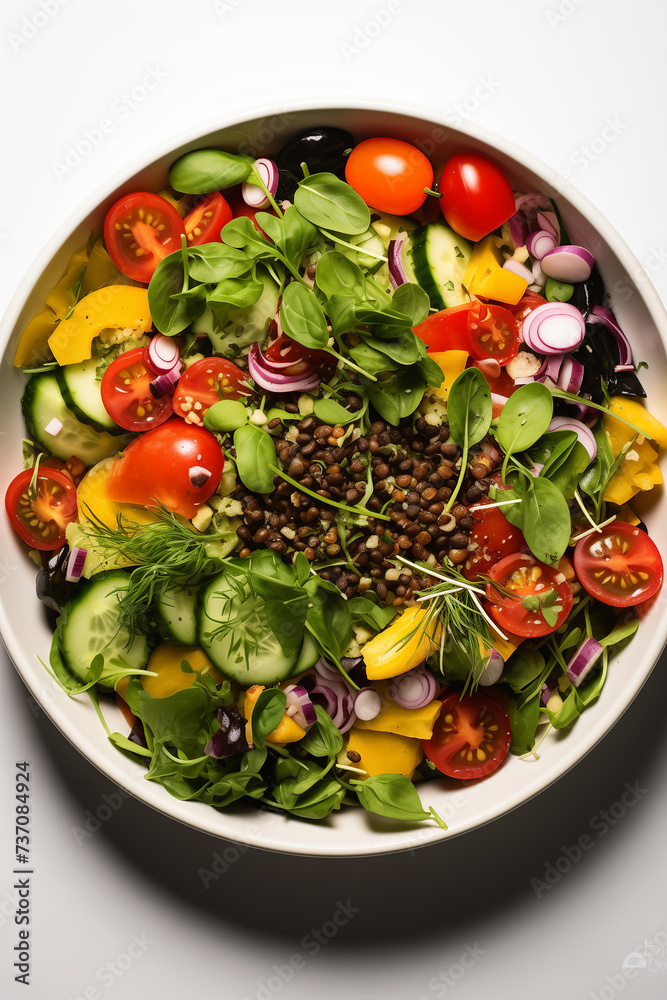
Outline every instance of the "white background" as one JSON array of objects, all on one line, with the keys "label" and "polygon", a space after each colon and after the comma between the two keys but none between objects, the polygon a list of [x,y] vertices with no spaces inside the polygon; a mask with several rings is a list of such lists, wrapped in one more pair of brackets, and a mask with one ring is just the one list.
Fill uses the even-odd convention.
[{"label": "white background", "polygon": [[[631,708],[599,747],[553,788],[501,820],[472,834],[408,855],[353,860],[311,860],[241,850],[183,827],[124,798],[67,743],[32,703],[4,653],[0,656],[0,994],[50,1000],[73,998],[221,997],[225,1000],[366,997],[381,1000],[490,997],[610,999],[618,995],[656,1000],[667,995],[667,958],[651,949],[666,941],[667,687],[664,658]],[[10,0],[0,13],[3,166],[0,226],[0,303],[4,308],[37,253],[80,203],[118,171],[173,134],[237,111],[240,119],[265,105],[333,98],[405,101],[464,126],[467,119],[510,138],[568,177],[620,231],[667,302],[667,206],[665,198],[666,7],[647,0],[467,0],[342,0],[329,4],[291,0],[134,0]],[[14,760],[32,761],[33,846],[36,866],[32,899],[32,984],[28,989],[13,982],[12,797]],[[113,126],[80,162],[62,170],[67,153],[106,118]],[[635,949],[647,954],[648,966],[629,979],[622,960]],[[84,837],[85,823],[100,829]]]}]

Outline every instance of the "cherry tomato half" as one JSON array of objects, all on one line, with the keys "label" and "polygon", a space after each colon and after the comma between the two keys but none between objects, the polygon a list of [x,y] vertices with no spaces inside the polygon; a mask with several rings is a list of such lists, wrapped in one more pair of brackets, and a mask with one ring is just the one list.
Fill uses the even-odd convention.
[{"label": "cherry tomato half", "polygon": [[102,402],[106,410],[118,426],[133,432],[144,431],[157,426],[167,420],[173,412],[172,396],[168,394],[156,399],[152,394],[150,386],[155,377],[146,365],[144,348],[137,348],[123,353],[110,364],[103,375],[101,385]]},{"label": "cherry tomato half", "polygon": [[184,219],[184,226],[189,246],[201,245],[212,242],[220,242],[220,231],[232,218],[232,211],[229,205],[220,192],[214,192],[200,198]]},{"label": "cherry tomato half", "polygon": [[547,303],[547,299],[535,292],[527,290],[519,301],[512,309],[512,313],[516,321],[520,326],[524,319],[534,310],[539,306]]},{"label": "cherry tomato half", "polygon": [[577,542],[574,553],[574,566],[577,577],[586,591],[602,603],[617,607],[626,607],[639,604],[653,597],[661,587],[663,580],[663,564],[659,550],[650,537],[639,528],[618,520],[606,526],[599,532],[594,532]]},{"label": "cherry tomato half", "polygon": [[68,475],[57,469],[40,465],[35,482],[34,493],[29,490],[35,472],[34,468],[23,471],[11,481],[5,497],[5,505],[11,524],[24,541],[34,548],[45,551],[53,551],[62,548],[66,541],[65,531],[68,524],[77,518],[77,497],[76,488]]},{"label": "cherry tomato half", "polygon": [[506,757],[511,743],[511,730],[508,716],[504,709],[495,699],[484,693],[479,691],[462,697],[460,692],[450,692],[442,699],[442,708],[435,724],[432,739],[421,741],[425,754],[443,774],[460,779],[472,779],[482,777],[496,769]]},{"label": "cherry tomato half", "polygon": [[516,321],[510,310],[498,305],[475,302],[471,307],[468,314],[469,353],[476,360],[495,359],[502,367],[517,356],[519,347],[519,329]]},{"label": "cherry tomato half", "polygon": [[440,202],[442,212],[448,224],[459,234],[469,240],[477,242],[508,220],[515,212],[515,201],[511,186],[496,163],[479,153],[459,153],[452,157],[445,166],[439,181],[439,189],[442,195]]},{"label": "cherry tomato half", "polygon": [[[523,637],[538,637],[555,631],[567,618],[572,606],[572,592],[563,575],[553,568],[541,562],[529,553],[516,552],[503,558],[488,571],[489,577],[516,596],[504,596],[490,582],[486,588],[490,613],[501,628]],[[528,598],[538,598],[551,590],[555,591],[555,600],[548,606],[558,613],[552,625],[541,611],[523,607],[523,599]]]},{"label": "cherry tomato half", "polygon": [[462,305],[450,307],[430,315],[420,324],[413,328],[415,334],[426,343],[429,351],[438,352],[449,350],[465,350],[477,361],[492,359],[504,366],[517,355],[519,347],[519,329],[513,314],[505,307],[476,300]]},{"label": "cherry tomato half", "polygon": [[173,411],[188,422],[203,427],[203,417],[209,407],[222,399],[236,400],[251,393],[244,383],[248,376],[231,361],[218,357],[211,357],[198,360],[186,368],[180,378],[173,395]]},{"label": "cherry tomato half", "polygon": [[181,247],[181,236],[186,234],[184,224],[177,210],[164,198],[152,192],[136,192],[122,197],[112,205],[106,214],[103,233],[105,246],[113,262],[120,271],[136,281],[148,283],[161,260]]},{"label": "cherry tomato half", "polygon": [[188,518],[193,518],[198,509],[212,494],[219,484],[224,464],[223,454],[214,435],[204,428],[197,427],[175,418],[140,435],[129,444],[109,470],[106,486],[107,497],[115,501],[150,506],[160,502],[174,512]]},{"label": "cherry tomato half", "polygon": [[470,535],[469,550],[470,554],[464,565],[464,574],[469,581],[475,579],[479,573],[486,573],[503,558],[521,550],[526,544],[523,534],[520,529],[510,524],[500,507],[494,505],[488,497],[483,497],[470,508],[470,514],[474,522]]},{"label": "cherry tomato half", "polygon": [[421,206],[426,197],[425,188],[431,188],[433,183],[433,169],[427,157],[416,147],[401,140],[390,138],[371,138],[361,142],[351,152],[346,163],[345,174],[346,180],[370,207],[382,212],[400,215],[412,214]]}]

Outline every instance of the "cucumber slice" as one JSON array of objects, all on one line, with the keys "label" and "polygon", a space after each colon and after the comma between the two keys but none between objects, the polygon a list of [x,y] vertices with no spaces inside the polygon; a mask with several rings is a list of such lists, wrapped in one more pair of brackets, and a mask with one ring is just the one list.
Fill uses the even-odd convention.
[{"label": "cucumber slice", "polygon": [[244,576],[226,570],[213,579],[199,594],[197,606],[197,633],[198,643],[220,671],[246,688],[254,684],[269,685],[277,683],[292,675],[298,659],[297,655],[286,657],[269,624],[264,608],[264,600],[253,593]]},{"label": "cucumber slice", "polygon": [[145,669],[149,657],[148,644],[145,636],[133,635],[127,628],[119,626],[118,611],[119,595],[128,587],[128,575],[121,571],[115,570],[96,575],[92,580],[79,583],[72,597],[63,606],[58,622],[56,634],[62,659],[65,665],[76,678],[82,680],[86,677],[93,659],[98,653],[103,655],[105,664],[100,683],[118,673],[119,664],[137,670]]},{"label": "cucumber slice", "polygon": [[433,223],[422,227],[409,235],[403,244],[403,258],[408,276],[410,270],[414,275],[414,280],[428,293],[432,308],[439,310],[452,306],[463,304],[467,299],[462,288],[462,279],[472,251],[471,244],[458,235],[449,227],[443,223]]},{"label": "cucumber slice", "polygon": [[294,670],[295,675],[301,674],[315,666],[320,658],[320,652],[311,634],[307,630],[304,635],[303,643]]},{"label": "cucumber slice", "polygon": [[[122,439],[104,432],[100,432],[78,419],[65,403],[55,374],[50,372],[31,376],[26,386],[21,402],[23,413],[30,435],[47,452],[64,461],[75,454],[88,468],[117,451],[122,445]],[[46,430],[55,418],[63,426],[53,435]]]},{"label": "cucumber slice", "polygon": [[157,603],[156,610],[160,623],[165,633],[165,637],[180,645],[193,646],[197,645],[197,635],[195,610],[197,594],[197,587],[171,587],[161,594]]},{"label": "cucumber slice", "polygon": [[98,431],[107,431],[112,434],[123,434],[123,428],[119,427],[109,415],[102,401],[100,388],[102,383],[96,379],[96,370],[99,363],[99,356],[94,352],[91,358],[75,364],[63,366],[55,371],[56,377],[65,404],[78,419],[90,425]]}]

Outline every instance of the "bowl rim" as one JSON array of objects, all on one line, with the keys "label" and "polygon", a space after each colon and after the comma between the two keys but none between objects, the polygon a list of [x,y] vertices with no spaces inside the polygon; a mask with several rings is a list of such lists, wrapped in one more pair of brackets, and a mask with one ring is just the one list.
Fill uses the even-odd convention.
[{"label": "bowl rim", "polygon": [[[88,741],[76,743],[71,732],[71,699],[58,689],[53,699],[45,702],[43,681],[37,682],[36,669],[30,664],[6,615],[4,602],[0,599],[0,632],[8,654],[25,684],[60,732],[101,772],[132,795],[164,815],[213,836],[267,850],[303,856],[352,857],[396,853],[459,836],[503,816],[555,782],[597,745],[631,704],[652,671],[667,640],[667,621],[645,638],[644,669],[631,677],[624,689],[623,703],[597,712],[581,745],[559,747],[558,766],[549,768],[539,781],[530,780],[508,800],[448,833],[437,828],[420,827],[418,837],[412,824],[378,831],[367,829],[365,845],[331,841],[325,849],[297,835],[310,826],[282,814],[283,825],[296,824],[295,835],[281,836],[279,844],[268,843],[262,828],[271,829],[274,820],[234,830],[236,813],[216,810],[205,804],[174,799],[163,787],[144,781],[143,771],[133,779],[124,765],[131,763],[114,748],[110,757],[106,743],[102,749]],[[553,169],[513,141],[469,121],[452,125],[445,117],[423,107],[406,102],[371,99],[346,100],[343,107],[337,97],[321,97],[314,102],[290,101],[273,107],[263,104],[247,107],[177,131],[113,172],[64,220],[30,264],[19,283],[0,323],[0,350],[6,352],[18,319],[41,275],[77,228],[120,188],[161,159],[229,128],[282,114],[307,115],[321,112],[382,114],[416,119],[451,132],[460,143],[470,138],[516,162],[522,170],[532,172],[563,196],[603,239],[629,276],[644,270],[621,236],[589,199]],[[667,312],[647,274],[640,287],[632,280],[665,345],[667,341]]]}]

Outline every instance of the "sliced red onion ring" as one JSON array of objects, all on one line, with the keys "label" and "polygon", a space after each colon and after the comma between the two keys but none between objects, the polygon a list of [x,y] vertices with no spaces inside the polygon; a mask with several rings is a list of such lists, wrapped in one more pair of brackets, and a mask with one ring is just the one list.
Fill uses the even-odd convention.
[{"label": "sliced red onion ring", "polygon": [[150,341],[146,350],[145,359],[147,366],[156,375],[170,373],[179,362],[180,356],[179,348],[173,337],[169,337],[161,334],[156,334]]},{"label": "sliced red onion ring", "polygon": [[584,366],[568,354],[563,359],[558,378],[557,383],[561,389],[572,394],[577,394],[581,387],[584,375]]},{"label": "sliced red onion ring", "polygon": [[317,720],[315,708],[304,685],[296,685],[292,684],[285,688],[286,700],[286,714],[293,718],[296,723],[305,729],[314,724]]},{"label": "sliced red onion ring", "polygon": [[338,670],[321,659],[314,669],[306,674],[301,678],[301,683],[306,689],[312,701],[316,703],[313,696],[320,696],[324,701],[323,707],[343,734],[353,725],[356,720],[354,705],[355,692],[350,688]]},{"label": "sliced red onion ring", "polygon": [[[295,375],[281,374],[271,368],[271,362],[267,362],[258,345],[254,342],[251,346],[248,356],[248,367],[249,373],[255,382],[262,388],[275,393],[301,392],[315,389],[320,385],[321,379],[318,373],[309,366],[304,372]],[[278,363],[281,367],[283,363]]]},{"label": "sliced red onion ring", "polygon": [[388,251],[388,266],[390,279],[393,289],[408,281],[403,264],[402,255],[403,245],[407,237],[407,232],[397,234],[396,239],[390,241]]},{"label": "sliced red onion ring", "polygon": [[589,454],[590,461],[593,462],[597,454],[597,444],[594,435],[588,426],[578,419],[562,416],[556,416],[552,418],[547,431],[571,430],[576,433],[580,442]]},{"label": "sliced red onion ring", "polygon": [[535,377],[536,381],[546,382],[549,378],[555,385],[558,381],[565,354],[553,354],[546,357],[540,369]]},{"label": "sliced red onion ring", "polygon": [[487,662],[477,677],[477,683],[481,686],[489,686],[495,684],[500,678],[504,669],[505,661],[501,654],[497,650],[492,649]]},{"label": "sliced red onion ring", "polygon": [[157,376],[150,384],[150,390],[154,398],[158,399],[172,391],[179,380],[182,366],[179,360],[172,370]]},{"label": "sliced red onion ring", "polygon": [[547,253],[554,250],[558,244],[556,238],[552,233],[545,230],[539,230],[529,234],[526,240],[526,247],[531,257],[535,260],[541,261]]},{"label": "sliced red onion ring", "polygon": [[517,211],[508,221],[509,228],[514,247],[517,248],[523,246],[525,242],[524,231],[525,233],[524,221],[521,213]]},{"label": "sliced red onion ring", "polygon": [[354,701],[354,709],[357,719],[364,721],[369,721],[377,717],[382,707],[382,700],[378,690],[367,687],[361,689],[357,694]]},{"label": "sliced red onion ring", "polygon": [[537,211],[536,221],[538,225],[543,230],[550,233],[554,236],[557,246],[560,241],[560,225],[556,213],[552,211]]},{"label": "sliced red onion ring", "polygon": [[533,258],[532,265],[532,276],[533,280],[532,283],[539,286],[544,286],[546,282],[546,276],[541,267],[541,262]]},{"label": "sliced red onion ring", "polygon": [[617,322],[612,312],[608,309],[604,307],[595,305],[587,319],[587,323],[601,323],[607,327],[614,336],[618,344],[619,350],[619,364],[615,366],[615,371],[634,371],[634,366],[631,347],[627,337]]},{"label": "sliced red onion ring", "polygon": [[81,577],[86,559],[87,554],[87,550],[73,546],[68,557],[66,568],[66,574],[65,578],[67,582],[78,582]]},{"label": "sliced red onion ring", "polygon": [[585,337],[585,324],[582,314],[573,306],[568,303],[548,302],[539,306],[528,314],[522,323],[521,332],[524,341],[531,350],[544,354],[563,354],[576,349]]},{"label": "sliced red onion ring", "polygon": [[[254,161],[254,167],[266,186],[271,195],[274,196],[277,190],[279,178],[278,166],[271,160],[267,158],[260,158]],[[259,186],[246,181],[242,185],[242,198],[246,204],[256,209],[266,208],[270,203],[263,189]]]},{"label": "sliced red onion ring", "polygon": [[586,281],[590,277],[595,261],[593,254],[585,248],[574,245],[558,246],[546,252],[541,259],[542,269],[547,276],[560,281],[576,283]]},{"label": "sliced red onion ring", "polygon": [[394,678],[389,686],[388,693],[399,706],[408,709],[414,709],[421,708],[429,704],[433,700],[438,689],[438,685],[434,676],[427,670],[416,668]]},{"label": "sliced red onion ring", "polygon": [[525,279],[529,284],[533,282],[533,275],[532,271],[519,261],[510,259],[503,264],[503,268]]},{"label": "sliced red onion ring", "polygon": [[551,210],[551,203],[547,196],[540,193],[530,192],[518,196],[515,200],[515,207],[517,211],[521,210],[528,219],[534,219],[538,211],[542,209]]},{"label": "sliced red onion ring", "polygon": [[568,678],[575,687],[579,687],[585,678],[596,663],[603,652],[603,646],[592,637],[585,640],[578,648],[574,655],[570,660],[567,666],[566,673]]}]

